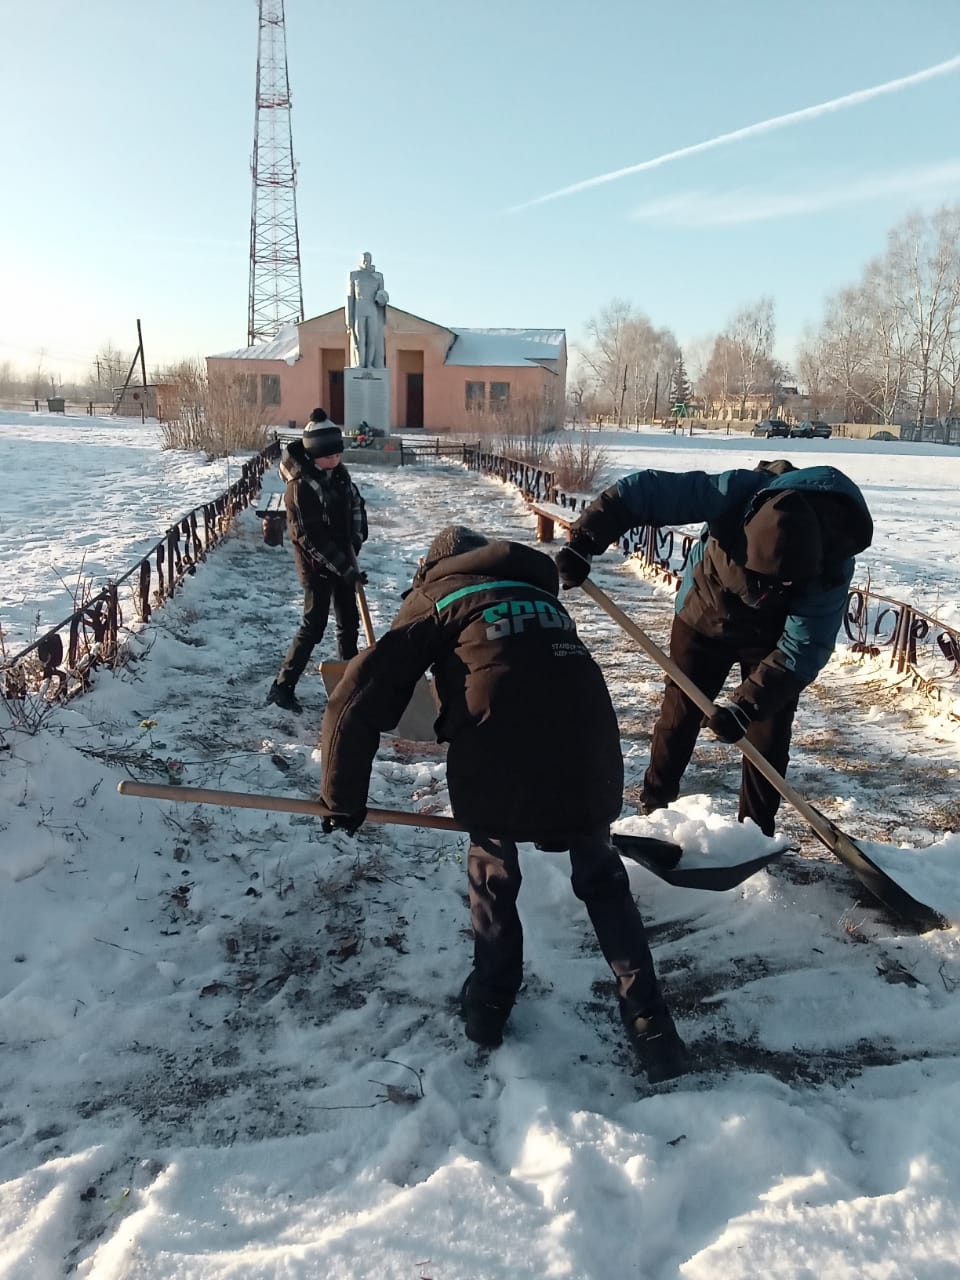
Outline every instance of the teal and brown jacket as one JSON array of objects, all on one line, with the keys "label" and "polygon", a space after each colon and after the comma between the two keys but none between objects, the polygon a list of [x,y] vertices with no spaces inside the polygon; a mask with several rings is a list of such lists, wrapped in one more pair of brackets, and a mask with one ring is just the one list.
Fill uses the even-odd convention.
[{"label": "teal and brown jacket", "polygon": [[[733,650],[766,648],[767,654],[731,698],[746,704],[753,719],[766,717],[783,707],[814,679],[832,655],[845,612],[857,555],[872,543],[873,522],[859,486],[835,467],[817,466],[776,473],[767,468],[732,470],[719,474],[646,470],[629,474],[599,495],[583,512],[571,530],[570,545],[587,556],[598,554],[630,528],[641,526],[673,526],[705,521],[687,560],[674,606],[678,617],[700,634],[721,641]],[[810,575],[766,594],[759,592],[747,569],[747,527],[771,499],[790,492],[801,495],[819,523],[816,555],[811,554]],[[792,563],[802,559],[802,549],[793,549]]]}]

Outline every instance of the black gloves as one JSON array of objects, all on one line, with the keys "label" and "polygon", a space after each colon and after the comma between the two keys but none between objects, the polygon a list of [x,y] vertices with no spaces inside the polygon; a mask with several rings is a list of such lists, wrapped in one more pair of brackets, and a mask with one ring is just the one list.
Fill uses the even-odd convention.
[{"label": "black gloves", "polygon": [[355,586],[359,583],[366,585],[367,581],[367,577],[366,573],[361,571],[357,565],[353,564],[345,569],[341,576],[345,585],[350,586]]},{"label": "black gloves", "polygon": [[735,743],[745,736],[752,722],[752,718],[743,703],[728,702],[716,707],[712,715],[704,718],[703,725],[711,730],[719,740],[728,743]]},{"label": "black gloves", "polygon": [[336,830],[341,830],[352,837],[364,822],[368,811],[365,807],[355,813],[347,814],[332,813],[322,818],[322,829],[324,833],[328,834]]},{"label": "black gloves", "polygon": [[556,554],[556,564],[561,584],[564,590],[580,586],[590,574],[592,559],[592,544],[586,539],[576,537]]}]

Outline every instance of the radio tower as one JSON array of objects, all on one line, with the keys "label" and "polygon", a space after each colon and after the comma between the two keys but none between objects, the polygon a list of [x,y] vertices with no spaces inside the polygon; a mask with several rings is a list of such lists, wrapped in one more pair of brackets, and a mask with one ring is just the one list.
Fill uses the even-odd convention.
[{"label": "radio tower", "polygon": [[248,312],[248,345],[274,337],[283,325],[302,321],[304,317],[296,200],[296,171],[293,156],[291,106],[286,52],[284,0],[258,0],[259,20],[254,146],[251,165],[253,177]]}]

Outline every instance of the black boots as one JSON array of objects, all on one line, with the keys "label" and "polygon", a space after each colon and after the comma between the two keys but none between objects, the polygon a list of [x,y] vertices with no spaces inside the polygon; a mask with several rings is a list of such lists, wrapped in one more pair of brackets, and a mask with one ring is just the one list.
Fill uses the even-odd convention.
[{"label": "black boots", "polygon": [[461,990],[459,999],[461,1012],[465,1020],[465,1029],[467,1037],[476,1044],[489,1048],[494,1048],[502,1045],[504,1028],[512,1008],[513,1001],[488,1001],[471,993],[472,973],[465,981]]},{"label": "black boots", "polygon": [[639,1017],[630,1022],[625,1021],[626,1029],[640,1065],[644,1071],[650,1084],[655,1084],[681,1076],[691,1069],[688,1054],[668,1011],[662,1010],[645,1017]]},{"label": "black boots", "polygon": [[303,709],[301,704],[296,697],[293,687],[282,685],[275,680],[271,686],[266,699],[267,704],[274,704],[280,708],[297,714],[301,713]]}]

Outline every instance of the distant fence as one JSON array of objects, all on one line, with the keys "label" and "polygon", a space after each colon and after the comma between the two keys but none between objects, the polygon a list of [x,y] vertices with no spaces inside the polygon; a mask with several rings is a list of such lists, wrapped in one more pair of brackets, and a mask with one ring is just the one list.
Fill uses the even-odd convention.
[{"label": "distant fence", "polygon": [[273,444],[242,465],[240,478],[215,498],[193,509],[174,523],[143,558],[80,605],[67,619],[45,630],[44,634],[13,656],[0,662],[0,696],[7,704],[14,724],[21,720],[16,707],[34,693],[51,702],[83,692],[89,685],[90,672],[98,666],[116,663],[124,621],[119,588],[132,581],[132,604],[138,621],[147,622],[155,609],[162,606],[213,547],[225,538],[238,513],[255,502],[261,490],[263,474],[277,450]]},{"label": "distant fence", "polygon": [[[27,414],[40,414],[46,417],[53,413],[66,416],[97,416],[108,417],[113,414],[114,402],[89,399],[73,399],[45,395],[38,398],[26,400],[0,399],[0,409]],[[134,417],[138,420],[143,420],[139,410]]]}]

